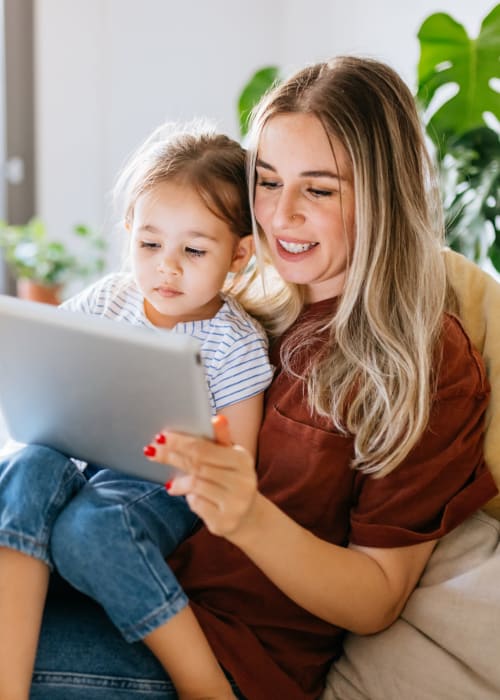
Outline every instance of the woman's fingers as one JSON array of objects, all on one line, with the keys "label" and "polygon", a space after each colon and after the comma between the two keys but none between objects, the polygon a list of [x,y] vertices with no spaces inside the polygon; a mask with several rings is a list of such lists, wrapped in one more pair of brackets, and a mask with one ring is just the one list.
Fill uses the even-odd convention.
[{"label": "woman's fingers", "polygon": [[232,444],[229,426],[227,418],[223,415],[219,414],[212,419],[212,423],[214,428],[214,435],[215,441],[219,444],[228,446]]},{"label": "woman's fingers", "polygon": [[177,477],[172,483],[168,490],[170,495],[175,496],[184,495],[192,511],[196,513],[205,523],[212,534],[228,536],[240,526],[250,507],[255,489],[255,484],[249,483],[245,486],[234,477],[227,482],[215,482],[202,477],[189,475]]},{"label": "woman's fingers", "polygon": [[[205,466],[217,467],[221,469],[240,469],[239,462],[245,461],[244,455],[246,451],[238,447],[229,447],[228,443],[216,443],[210,440],[179,433],[162,433],[163,439],[161,443],[156,440],[144,448],[145,455],[153,461],[170,464],[187,473],[197,473]],[[223,441],[230,439],[227,427],[213,426]]]},{"label": "woman's fingers", "polygon": [[145,447],[145,454],[151,460],[172,465],[182,472],[167,485],[168,492],[172,495],[184,495],[191,509],[202,519],[213,534],[229,536],[241,527],[248,518],[256,497],[257,489],[257,478],[252,455],[242,447],[232,445],[227,418],[220,415],[213,419],[215,439],[211,440],[184,434],[166,431],[156,436],[154,442]]}]

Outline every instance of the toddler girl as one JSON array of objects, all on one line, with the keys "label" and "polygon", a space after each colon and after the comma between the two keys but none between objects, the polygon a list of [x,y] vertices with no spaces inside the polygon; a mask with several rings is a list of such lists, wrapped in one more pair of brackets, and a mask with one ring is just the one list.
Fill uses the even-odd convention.
[{"label": "toddler girl", "polygon": [[[128,641],[143,640],[167,670],[181,698],[234,697],[229,683],[217,662],[179,585],[164,558],[199,525],[185,499],[170,496],[163,486],[91,466],[82,474],[72,460],[49,448],[30,445],[0,463],[0,508],[3,515],[0,530],[0,619],[0,697],[27,698],[49,570],[60,559],[65,563],[60,573],[100,603]],[[131,159],[116,184],[125,201],[125,226],[129,233],[131,272],[109,275],[64,304],[66,308],[152,328],[194,335],[200,342],[213,414],[231,422],[231,439],[254,453],[262,414],[263,392],[272,378],[265,333],[228,293],[252,255],[251,219],[245,177],[245,153],[237,143],[224,136],[194,129],[173,131],[171,127],[159,127]],[[83,545],[68,552],[68,543],[76,537]],[[151,456],[156,448],[150,445],[145,450]]]}]

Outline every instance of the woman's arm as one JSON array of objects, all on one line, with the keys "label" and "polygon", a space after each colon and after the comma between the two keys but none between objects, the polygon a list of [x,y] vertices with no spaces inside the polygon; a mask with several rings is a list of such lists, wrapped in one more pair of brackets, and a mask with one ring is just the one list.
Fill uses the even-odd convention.
[{"label": "woman's arm", "polygon": [[154,459],[172,463],[188,474],[174,480],[170,492],[174,495],[185,494],[191,509],[200,516],[213,534],[223,536],[242,550],[281,590],[298,604],[324,620],[358,633],[373,633],[388,626],[395,620],[417,582],[433,549],[433,542],[392,549],[354,547],[345,548],[323,541],[295,522],[258,492],[254,461],[248,451],[239,446],[232,447],[227,422],[219,418],[214,421],[217,443],[169,432],[165,446],[160,446]]},{"label": "woman's arm", "polygon": [[[258,494],[247,525],[236,530],[228,539],[241,548],[268,577],[285,593],[298,604],[320,618],[359,634],[375,633],[388,626],[397,618],[418,581],[435,544],[430,542],[399,548],[373,548],[350,545],[347,549],[320,539],[291,519],[266,498]],[[289,562],[298,562],[298,566],[291,566]]]}]

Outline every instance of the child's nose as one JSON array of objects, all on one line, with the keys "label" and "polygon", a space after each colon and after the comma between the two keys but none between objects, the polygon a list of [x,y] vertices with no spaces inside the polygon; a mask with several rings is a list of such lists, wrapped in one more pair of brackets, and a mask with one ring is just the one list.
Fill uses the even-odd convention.
[{"label": "child's nose", "polygon": [[161,257],[159,264],[159,270],[166,273],[175,274],[180,274],[181,268],[176,256],[168,254]]}]

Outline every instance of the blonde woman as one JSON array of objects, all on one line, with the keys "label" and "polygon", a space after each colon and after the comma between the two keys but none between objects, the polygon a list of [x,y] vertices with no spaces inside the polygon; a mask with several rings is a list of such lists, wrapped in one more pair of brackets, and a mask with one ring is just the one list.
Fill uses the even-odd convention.
[{"label": "blonde woman", "polygon": [[[231,424],[216,426],[216,443],[170,432],[159,437],[153,459],[173,463],[186,473],[173,481],[169,493],[183,496],[207,526],[190,537],[169,559],[217,658],[247,700],[313,700],[321,695],[328,667],[341,655],[344,630],[367,634],[386,628],[396,619],[415,586],[437,541],[497,493],[483,460],[482,446],[483,422],[489,391],[483,364],[456,318],[445,313],[446,281],[441,255],[442,227],[435,203],[433,178],[415,106],[409,90],[393,70],[377,61],[346,57],[313,66],[294,75],[265,98],[254,115],[249,176],[256,224],[255,239],[260,265],[278,272],[244,293],[274,339],[271,352],[278,369],[267,394],[257,462],[246,448],[232,444]],[[70,633],[73,647],[54,657],[54,640],[63,625],[49,609],[38,664],[38,699],[51,697],[46,668],[69,669],[88,684],[79,696],[77,682],[71,683],[71,697],[108,698],[103,667],[128,686],[128,700],[140,700],[140,687],[130,680],[132,665],[157,698],[170,697],[162,670],[150,665],[138,648],[131,657],[104,619],[95,613],[91,632]],[[75,654],[81,637],[94,642],[92,665]],[[85,613],[73,612],[73,622]]]}]

